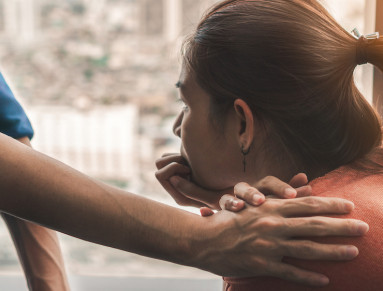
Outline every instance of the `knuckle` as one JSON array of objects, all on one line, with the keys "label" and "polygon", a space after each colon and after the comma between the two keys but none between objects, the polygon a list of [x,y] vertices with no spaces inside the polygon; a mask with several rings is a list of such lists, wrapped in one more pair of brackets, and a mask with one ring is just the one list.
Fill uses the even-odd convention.
[{"label": "knuckle", "polygon": [[293,278],[297,278],[297,276],[294,271],[290,268],[285,269],[282,273],[284,278],[287,279],[291,280]]},{"label": "knuckle", "polygon": [[264,231],[271,231],[277,229],[278,229],[281,227],[281,223],[279,219],[272,217],[263,217],[259,219],[258,218],[257,225],[259,230]]},{"label": "knuckle", "polygon": [[347,230],[353,233],[354,232],[358,230],[358,226],[355,221],[356,220],[347,220],[346,222],[346,226]]},{"label": "knuckle", "polygon": [[156,167],[159,168],[161,164],[162,160],[161,158],[157,159],[156,158],[155,163]]},{"label": "knuckle", "polygon": [[[273,199],[268,198],[263,204],[262,206],[261,206],[263,210],[267,213],[276,212],[274,211],[279,209],[283,204],[282,205],[280,204],[285,202],[285,200]],[[270,197],[269,195],[268,197]]]},{"label": "knuckle", "polygon": [[223,195],[220,199],[220,203],[224,205],[226,205],[227,201],[232,197],[228,195]]},{"label": "knuckle", "polygon": [[178,165],[178,163],[177,163],[173,161],[174,162],[169,163],[169,167],[173,167]]},{"label": "knuckle", "polygon": [[308,258],[312,257],[315,251],[313,249],[311,243],[307,241],[303,241],[301,245],[299,247],[299,251],[302,256]]},{"label": "knuckle", "polygon": [[246,188],[247,186],[248,185],[244,182],[239,182],[241,183],[237,183],[234,187],[234,191],[237,192],[239,192],[240,193],[242,188]]},{"label": "knuckle", "polygon": [[243,192],[243,196],[245,200],[249,202],[250,200],[251,202],[254,192],[254,188],[248,188]]},{"label": "knuckle", "polygon": [[263,178],[261,182],[262,182],[264,186],[267,185],[271,184],[273,181],[274,183],[275,177],[271,176],[267,176]]},{"label": "knuckle", "polygon": [[258,239],[256,242],[256,247],[265,251],[273,251],[277,249],[278,249],[278,244],[275,242],[270,240],[262,239]]},{"label": "knuckle", "polygon": [[318,232],[319,231],[321,227],[325,226],[326,225],[327,225],[326,221],[322,220],[324,219],[320,217],[312,217],[310,220],[310,225],[313,229],[314,226]]},{"label": "knuckle", "polygon": [[160,180],[162,175],[160,171],[156,171],[155,173],[155,177],[159,180]]},{"label": "knuckle", "polygon": [[313,197],[305,197],[304,200],[305,204],[311,208],[313,209],[317,209],[320,208],[320,203],[317,198]]}]

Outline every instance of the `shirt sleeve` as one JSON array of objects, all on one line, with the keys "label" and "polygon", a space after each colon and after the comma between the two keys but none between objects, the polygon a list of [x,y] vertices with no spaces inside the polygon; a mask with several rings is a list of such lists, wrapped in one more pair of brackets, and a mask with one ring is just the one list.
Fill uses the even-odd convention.
[{"label": "shirt sleeve", "polygon": [[34,132],[31,124],[26,114],[21,106],[15,98],[14,95],[5,80],[2,74],[0,72],[0,132],[14,138],[29,137],[29,139],[32,139]]}]

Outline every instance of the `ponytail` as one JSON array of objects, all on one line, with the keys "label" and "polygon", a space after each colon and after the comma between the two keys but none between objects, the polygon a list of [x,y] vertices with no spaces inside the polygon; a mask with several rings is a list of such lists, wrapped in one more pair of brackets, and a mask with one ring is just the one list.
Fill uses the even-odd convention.
[{"label": "ponytail", "polygon": [[372,34],[364,36],[365,35],[360,35],[359,31],[355,28],[352,32],[357,37],[356,48],[355,61],[357,65],[360,65],[368,63],[372,64],[379,68],[383,73],[383,37],[380,37],[379,32],[376,32]]}]

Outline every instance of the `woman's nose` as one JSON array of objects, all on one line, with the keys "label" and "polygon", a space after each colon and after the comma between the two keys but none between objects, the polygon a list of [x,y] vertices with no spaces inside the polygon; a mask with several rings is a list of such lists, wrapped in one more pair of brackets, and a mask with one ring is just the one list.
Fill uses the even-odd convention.
[{"label": "woman's nose", "polygon": [[177,117],[173,126],[173,133],[177,136],[181,138],[181,127],[183,116],[183,112],[180,112]]}]

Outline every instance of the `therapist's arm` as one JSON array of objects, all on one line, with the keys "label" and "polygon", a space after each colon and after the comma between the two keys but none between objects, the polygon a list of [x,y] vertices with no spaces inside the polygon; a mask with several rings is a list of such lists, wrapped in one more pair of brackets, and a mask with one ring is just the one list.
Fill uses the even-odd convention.
[{"label": "therapist's arm", "polygon": [[[316,285],[326,283],[327,279],[322,276],[281,263],[281,257],[286,256],[310,259],[351,259],[357,255],[356,247],[317,244],[313,242],[294,240],[298,236],[337,235],[362,235],[368,228],[353,220],[326,218],[321,219],[306,217],[289,220],[291,216],[326,213],[346,213],[352,210],[352,203],[341,199],[331,198],[326,199],[313,197],[278,201],[257,207],[248,207],[240,213],[223,211],[207,218],[201,217],[106,185],[88,177],[55,160],[0,134],[0,206],[1,210],[13,215],[39,223],[43,225],[82,239],[147,256],[203,269],[220,275],[231,276],[246,276],[269,275]],[[289,224],[288,231],[280,231]]]},{"label": "therapist's arm", "polygon": [[[67,280],[63,260],[57,235],[55,231],[46,228],[10,215],[2,213],[2,216],[7,225],[15,246],[22,266],[24,271],[28,286],[30,291],[63,291],[70,290]],[[28,137],[19,139],[19,141],[29,146],[31,145]]]}]

